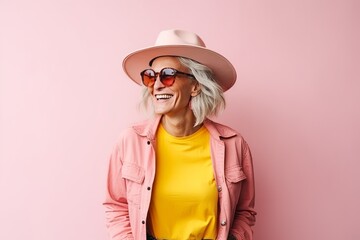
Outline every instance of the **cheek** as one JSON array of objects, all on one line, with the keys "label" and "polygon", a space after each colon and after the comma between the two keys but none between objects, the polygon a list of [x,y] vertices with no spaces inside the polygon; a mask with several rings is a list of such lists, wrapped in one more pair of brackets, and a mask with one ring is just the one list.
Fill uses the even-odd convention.
[{"label": "cheek", "polygon": [[181,95],[183,96],[181,97],[187,100],[190,100],[192,96],[192,91],[190,87],[189,87],[185,90],[183,90]]},{"label": "cheek", "polygon": [[190,99],[191,97],[192,92],[193,88],[193,86],[189,84],[182,84],[180,85],[175,89],[172,90],[177,93],[175,94],[179,96],[178,97],[182,98],[183,99]]}]

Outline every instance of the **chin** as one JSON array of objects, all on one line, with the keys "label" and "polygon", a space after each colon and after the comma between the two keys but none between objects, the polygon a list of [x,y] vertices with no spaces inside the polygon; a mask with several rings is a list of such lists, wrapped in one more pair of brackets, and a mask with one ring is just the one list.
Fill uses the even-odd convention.
[{"label": "chin", "polygon": [[162,109],[156,109],[155,107],[154,112],[156,114],[163,115],[169,112],[168,110]]}]

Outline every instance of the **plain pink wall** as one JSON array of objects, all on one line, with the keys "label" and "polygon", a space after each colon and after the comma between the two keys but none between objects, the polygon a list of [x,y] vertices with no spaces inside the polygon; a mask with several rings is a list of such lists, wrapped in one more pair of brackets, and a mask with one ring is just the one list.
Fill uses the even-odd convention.
[{"label": "plain pink wall", "polygon": [[212,0],[152,1],[80,0],[50,1],[0,0],[0,7],[0,174],[0,240],[53,240],[106,239],[102,202],[104,195],[105,178],[109,154],[121,130],[132,122],[145,118],[144,114],[138,112],[139,88],[126,78],[121,68],[122,57],[130,51],[153,44],[158,32],[170,28],[180,28],[195,31],[201,35],[209,47],[222,53],[230,59],[238,70],[238,82],[226,95],[228,102],[227,108],[217,119],[241,131],[251,146],[255,162],[258,221],[255,231],[256,240],[344,239],[359,240],[360,199],[359,172],[360,164],[360,78],[360,27],[360,5],[358,0],[294,0],[250,1],[246,0],[220,1]]}]

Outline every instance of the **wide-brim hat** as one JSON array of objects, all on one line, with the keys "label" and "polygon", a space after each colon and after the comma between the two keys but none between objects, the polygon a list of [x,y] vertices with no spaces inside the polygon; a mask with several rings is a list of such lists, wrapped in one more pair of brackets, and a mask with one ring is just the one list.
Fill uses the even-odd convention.
[{"label": "wide-brim hat", "polygon": [[153,46],[138,50],[126,56],[123,61],[123,68],[126,74],[136,83],[142,85],[140,73],[142,70],[149,68],[151,60],[161,56],[177,56],[189,58],[198,62],[210,68],[213,72],[216,81],[222,88],[224,92],[233,86],[236,80],[236,71],[234,67],[230,62],[230,61],[220,54],[207,48],[206,47],[202,39],[196,34],[188,31],[180,30],[166,30],[161,32],[160,31],[154,46]]}]

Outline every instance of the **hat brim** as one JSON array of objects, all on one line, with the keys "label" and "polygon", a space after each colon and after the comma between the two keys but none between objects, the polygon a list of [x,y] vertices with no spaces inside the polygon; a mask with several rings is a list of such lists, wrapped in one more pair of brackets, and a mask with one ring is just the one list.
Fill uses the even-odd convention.
[{"label": "hat brim", "polygon": [[162,56],[179,56],[192,59],[208,67],[212,70],[216,81],[222,88],[224,92],[233,86],[236,80],[236,71],[232,64],[222,55],[206,48],[189,45],[163,45],[161,46],[155,46],[142,49],[134,52],[125,57],[123,61],[123,68],[126,74],[137,84],[142,85],[140,72],[149,67],[149,64],[152,59]]}]

